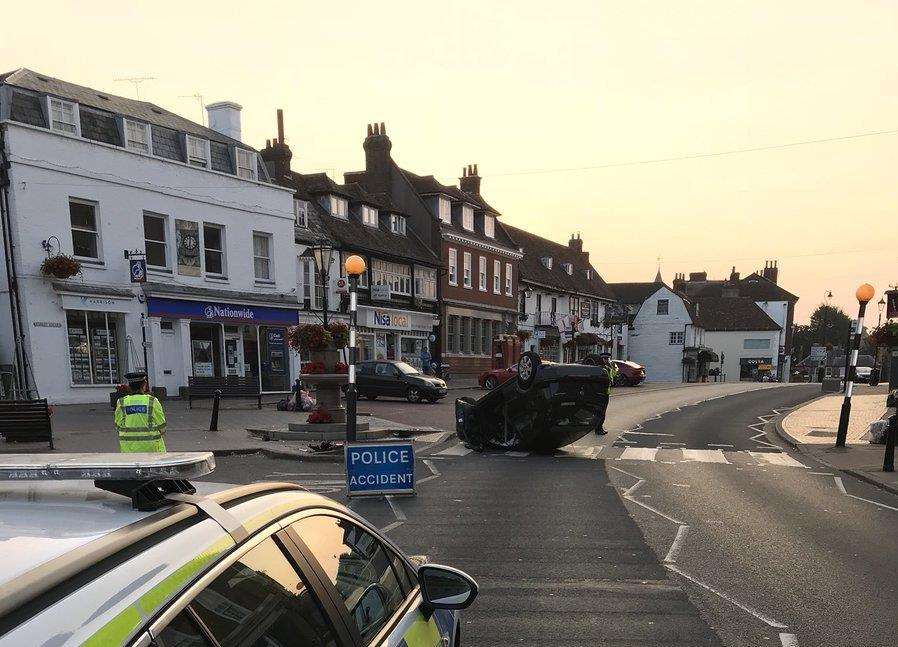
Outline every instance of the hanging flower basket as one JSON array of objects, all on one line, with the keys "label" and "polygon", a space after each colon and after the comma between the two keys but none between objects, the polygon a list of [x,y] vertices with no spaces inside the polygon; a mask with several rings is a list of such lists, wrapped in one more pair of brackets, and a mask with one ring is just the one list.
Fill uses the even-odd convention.
[{"label": "hanging flower basket", "polygon": [[887,322],[871,331],[868,338],[869,343],[877,347],[888,348],[898,347],[898,322]]},{"label": "hanging flower basket", "polygon": [[346,324],[339,322],[333,322],[327,327],[327,331],[330,333],[332,340],[333,348],[340,349],[347,347],[349,342],[349,329]]},{"label": "hanging flower basket", "polygon": [[47,257],[42,263],[40,269],[42,274],[46,276],[50,276],[62,280],[70,278],[81,273],[82,269],[81,263],[70,256],[60,254]]},{"label": "hanging flower basket", "polygon": [[315,424],[330,423],[334,421],[330,413],[326,409],[318,407],[308,417],[307,422],[310,424]]},{"label": "hanging flower basket", "polygon": [[308,353],[328,350],[332,348],[333,339],[331,333],[322,326],[317,324],[302,324],[288,328],[287,337],[288,343],[293,350],[302,353]]},{"label": "hanging flower basket", "polygon": [[301,373],[306,375],[317,374],[324,374],[326,370],[324,363],[320,361],[310,361],[304,363],[301,369]]}]

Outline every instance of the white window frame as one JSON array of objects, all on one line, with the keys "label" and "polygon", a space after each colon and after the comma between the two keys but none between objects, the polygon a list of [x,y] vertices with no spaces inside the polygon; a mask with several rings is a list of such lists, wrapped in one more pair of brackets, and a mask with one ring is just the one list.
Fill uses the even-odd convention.
[{"label": "white window frame", "polygon": [[487,291],[487,260],[485,256],[480,256],[478,265],[479,273],[479,278],[478,285],[480,291]]},{"label": "white window frame", "polygon": [[464,204],[462,206],[462,226],[464,230],[470,231],[474,231],[474,213],[473,208],[468,205]]},{"label": "white window frame", "polygon": [[[123,119],[123,126],[126,149],[143,154],[152,155],[152,150],[150,125],[144,122],[128,119]],[[142,141],[132,137],[128,130],[132,127],[142,130],[143,136]]]},{"label": "white window frame", "polygon": [[505,263],[505,270],[506,274],[505,279],[505,292],[506,296],[513,296],[513,268],[512,263]]},{"label": "white window frame", "polygon": [[416,266],[414,271],[415,291],[415,296],[425,300],[436,300],[436,286],[437,278],[436,270],[431,268]]},{"label": "white window frame", "polygon": [[685,331],[674,331],[669,333],[669,345],[685,345]]},{"label": "white window frame", "polygon": [[330,193],[329,198],[329,212],[332,216],[344,219],[347,219],[348,215],[348,201],[344,198]]},{"label": "white window frame", "polygon": [[470,252],[465,251],[463,254],[463,286],[468,289],[473,288],[472,277],[472,256]]},{"label": "white window frame", "polygon": [[[274,258],[273,247],[273,234],[266,232],[252,231],[252,245],[254,276],[255,282],[260,283],[274,283],[274,266],[272,260]],[[267,257],[257,255],[255,249],[255,240],[257,236],[266,238],[268,243]],[[268,265],[268,277],[259,277],[256,272],[256,259],[263,259],[267,261]]]},{"label": "white window frame", "polygon": [[490,238],[495,238],[495,217],[490,215],[484,214],[484,235]]},{"label": "white window frame", "polygon": [[385,284],[390,286],[392,294],[411,296],[412,292],[412,274],[410,266],[405,264],[390,262],[379,259],[372,259],[372,279],[375,285],[381,285]]},{"label": "white window frame", "polygon": [[149,211],[144,211],[142,214],[143,218],[150,217],[162,220],[163,234],[165,238],[161,241],[148,238],[144,224],[144,239],[145,240],[144,251],[147,252],[147,241],[155,243],[162,243],[164,250],[165,262],[162,266],[150,264],[148,253],[146,256],[147,268],[157,270],[171,270],[171,255],[169,251],[169,239],[168,225],[169,219],[167,215]]},{"label": "white window frame", "polygon": [[456,286],[458,285],[458,260],[457,249],[453,248],[448,248],[448,281],[449,285]]},{"label": "white window frame", "polygon": [[378,227],[379,221],[377,209],[368,205],[363,204],[361,208],[362,220],[363,224],[370,227]]},{"label": "white window frame", "polygon": [[308,217],[309,205],[308,201],[302,200],[295,197],[293,202],[294,216],[294,225],[303,228],[308,228]]},{"label": "white window frame", "polygon": [[324,290],[322,285],[319,284],[319,277],[313,256],[301,256],[299,259],[301,274],[300,279],[300,296],[302,307],[305,308],[308,300],[309,309],[315,310],[319,310],[323,309]]},{"label": "white window frame", "polygon": [[437,196],[438,216],[439,220],[447,224],[451,224],[451,204],[448,198],[441,196]]},{"label": "white window frame", "polygon": [[[50,131],[62,133],[79,137],[81,136],[80,115],[79,105],[75,102],[50,96],[47,96],[47,105]],[[62,120],[55,120],[53,110],[54,103],[58,103],[61,106],[68,106],[72,108],[73,123]],[[56,127],[57,123],[74,127],[71,131],[66,128],[60,128]]]},{"label": "white window frame", "polygon": [[[670,312],[670,299],[658,299],[656,303],[656,316],[668,316]],[[665,304],[664,308],[665,312],[661,312],[662,307],[661,306],[662,302]]]},{"label": "white window frame", "polygon": [[553,263],[553,259],[549,256],[545,256],[547,257],[542,257],[541,260],[542,264],[548,269],[552,269]]},{"label": "white window frame", "polygon": [[[124,323],[124,313],[104,312],[104,325],[107,332],[106,339],[106,347],[107,369],[110,375],[115,373],[118,381],[125,371],[123,348],[119,334],[118,322]],[[113,386],[112,383],[95,382],[93,378],[94,374],[94,364],[93,341],[87,319],[89,310],[64,310],[66,330],[68,331],[68,313],[78,313],[83,315],[84,331],[88,347],[87,353],[89,364],[88,370],[91,377],[90,383],[80,382],[75,383],[72,371],[72,358],[71,347],[67,336],[66,349],[68,360],[69,381],[72,386],[79,387]],[[108,333],[110,329],[109,323],[111,314],[114,323],[113,328],[115,339],[117,370],[113,371],[112,366],[112,348],[111,337]]]},{"label": "white window frame", "polygon": [[572,275],[573,273],[573,265],[567,262],[563,264],[563,267],[565,271],[568,275]]},{"label": "white window frame", "polygon": [[[186,157],[188,165],[198,168],[209,168],[210,158],[210,146],[208,140],[187,133],[186,138]],[[202,145],[205,157],[201,158],[191,154],[191,145],[197,143]],[[202,164],[196,163],[201,161]]]},{"label": "white window frame", "polygon": [[390,228],[392,233],[400,235],[406,235],[407,228],[406,219],[405,217],[397,214],[390,214]]},{"label": "white window frame", "polygon": [[[227,246],[226,241],[226,226],[221,224],[210,222],[202,222],[202,228],[203,268],[205,275],[215,278],[223,279],[227,278],[227,257],[226,250]],[[218,229],[220,233],[221,250],[208,248],[214,252],[219,252],[221,256],[221,273],[209,272],[206,261],[206,255],[207,247],[205,237],[205,231],[206,227]],[[269,254],[271,254],[271,250],[269,246]]]},{"label": "white window frame", "polygon": [[79,227],[75,227],[71,222],[71,208],[69,208],[69,226],[70,234],[74,231],[79,231],[93,233],[96,238],[97,257],[93,257],[74,255],[74,236],[72,236],[73,252],[73,256],[77,259],[95,263],[102,263],[104,258],[103,253],[101,229],[100,223],[99,206],[97,202],[80,198],[68,197],[67,206],[73,203],[89,206],[93,208],[94,224],[94,229],[90,230]]},{"label": "white window frame", "polygon": [[502,264],[500,260],[496,259],[494,261],[493,290],[493,294],[501,294],[501,280]]},{"label": "white window frame", "polygon": [[[237,147],[235,155],[235,162],[236,175],[243,179],[254,181],[258,180],[257,173],[257,161],[256,152]],[[243,161],[248,162],[245,164],[241,164],[241,156],[244,156]]]}]

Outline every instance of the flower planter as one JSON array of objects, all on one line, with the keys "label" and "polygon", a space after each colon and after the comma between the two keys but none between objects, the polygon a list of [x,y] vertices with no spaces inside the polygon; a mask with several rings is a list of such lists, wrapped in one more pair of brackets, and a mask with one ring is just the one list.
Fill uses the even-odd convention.
[{"label": "flower planter", "polygon": [[43,275],[62,280],[70,278],[81,273],[82,267],[78,261],[71,257],[64,255],[48,256],[42,263],[40,269]]}]

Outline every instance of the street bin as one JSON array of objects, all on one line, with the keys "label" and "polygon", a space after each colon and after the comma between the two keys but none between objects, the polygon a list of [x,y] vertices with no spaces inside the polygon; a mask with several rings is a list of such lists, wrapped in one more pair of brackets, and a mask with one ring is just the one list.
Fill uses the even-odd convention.
[{"label": "street bin", "polygon": [[528,351],[519,359],[517,375],[477,400],[467,397],[456,399],[456,433],[461,440],[476,448],[489,448],[509,450],[521,450],[548,453],[578,440],[597,428],[608,404],[608,376],[605,367],[542,362],[536,353]]}]

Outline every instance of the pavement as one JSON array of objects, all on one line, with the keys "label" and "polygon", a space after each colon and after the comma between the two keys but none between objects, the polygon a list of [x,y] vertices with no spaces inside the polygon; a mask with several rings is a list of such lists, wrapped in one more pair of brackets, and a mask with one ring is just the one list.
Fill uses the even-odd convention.
[{"label": "pavement", "polygon": [[898,493],[898,475],[882,471],[884,455],[884,446],[870,443],[862,438],[871,422],[881,419],[886,412],[887,386],[872,387],[858,385],[852,397],[852,406],[846,445],[843,449],[835,447],[835,441],[843,398],[842,393],[822,396],[791,412],[775,427],[780,436],[800,452],[812,457],[831,468],[851,475],[894,493]]}]

